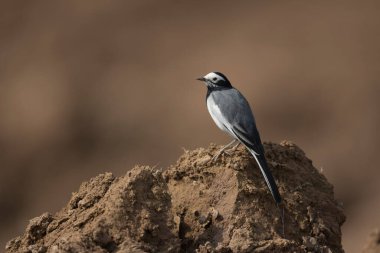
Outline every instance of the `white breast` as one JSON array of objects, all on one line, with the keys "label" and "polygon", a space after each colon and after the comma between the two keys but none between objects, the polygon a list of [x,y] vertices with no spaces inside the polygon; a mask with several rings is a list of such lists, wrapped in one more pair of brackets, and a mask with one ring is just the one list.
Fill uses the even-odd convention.
[{"label": "white breast", "polygon": [[218,127],[229,134],[231,134],[225,126],[224,122],[225,120],[225,119],[218,106],[213,99],[211,95],[207,100],[207,107],[210,114],[212,118]]}]

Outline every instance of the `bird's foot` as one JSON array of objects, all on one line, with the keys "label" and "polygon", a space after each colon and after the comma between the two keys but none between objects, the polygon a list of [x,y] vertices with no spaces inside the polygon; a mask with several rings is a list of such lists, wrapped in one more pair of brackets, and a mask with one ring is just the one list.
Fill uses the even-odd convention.
[{"label": "bird's foot", "polygon": [[216,162],[220,155],[223,155],[221,154],[226,153],[225,148],[223,148],[217,152],[213,157],[211,160],[214,162]]},{"label": "bird's foot", "polygon": [[238,147],[241,143],[239,141],[235,146],[227,150],[224,150],[224,153],[230,156],[232,156],[237,149]]},{"label": "bird's foot", "polygon": [[228,150],[225,150],[234,143],[237,141],[235,140],[225,146],[217,152],[217,154],[211,159],[213,162],[217,161],[217,160],[221,154],[225,153],[226,154],[231,156],[232,154],[233,156],[233,152],[235,152],[237,148],[240,144],[240,142],[238,142],[235,146]]}]

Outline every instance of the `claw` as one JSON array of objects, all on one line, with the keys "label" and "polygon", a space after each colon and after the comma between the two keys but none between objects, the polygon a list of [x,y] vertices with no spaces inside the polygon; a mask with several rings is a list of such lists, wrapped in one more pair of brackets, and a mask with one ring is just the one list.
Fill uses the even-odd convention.
[{"label": "claw", "polygon": [[234,147],[227,151],[226,148],[227,148],[237,141],[238,140],[233,140],[233,141],[229,143],[219,150],[217,153],[211,160],[215,162],[219,157],[222,153],[225,153],[229,155],[232,155],[232,151],[235,151],[236,149],[240,144],[240,142],[237,143]]}]

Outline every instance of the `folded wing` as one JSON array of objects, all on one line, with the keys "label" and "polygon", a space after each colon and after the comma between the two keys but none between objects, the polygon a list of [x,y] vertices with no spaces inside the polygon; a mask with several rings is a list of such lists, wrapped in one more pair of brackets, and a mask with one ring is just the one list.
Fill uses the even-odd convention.
[{"label": "folded wing", "polygon": [[256,125],[255,120],[249,105],[245,98],[241,94],[240,92],[234,89],[220,91],[215,91],[219,94],[211,93],[214,105],[217,109],[213,111],[212,116],[215,121],[218,120],[219,122],[218,126],[245,145],[255,159],[262,173],[268,187],[273,197],[277,203],[281,203],[281,198],[277,186],[269,169],[264,155],[264,151]]}]

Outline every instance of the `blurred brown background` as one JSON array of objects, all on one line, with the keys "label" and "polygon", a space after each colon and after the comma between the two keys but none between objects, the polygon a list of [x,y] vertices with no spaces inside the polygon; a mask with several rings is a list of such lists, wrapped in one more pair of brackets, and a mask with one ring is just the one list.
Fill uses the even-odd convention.
[{"label": "blurred brown background", "polygon": [[343,228],[344,249],[349,253],[360,250],[372,228],[380,226],[380,197],[378,148],[380,121],[379,113],[380,85],[380,1],[259,1],[143,1],[0,1],[0,244],[4,246],[6,241],[22,232],[29,219],[46,211],[55,212],[65,204],[81,182],[107,170],[121,176],[135,164],[167,166],[174,163],[184,148],[191,149],[214,142],[221,144],[229,140],[212,122],[205,105],[205,86],[194,79],[213,70],[222,71],[245,95],[253,107],[263,140],[279,142],[284,139],[292,140],[301,147],[334,185],[337,198],[342,201],[348,218]]}]

